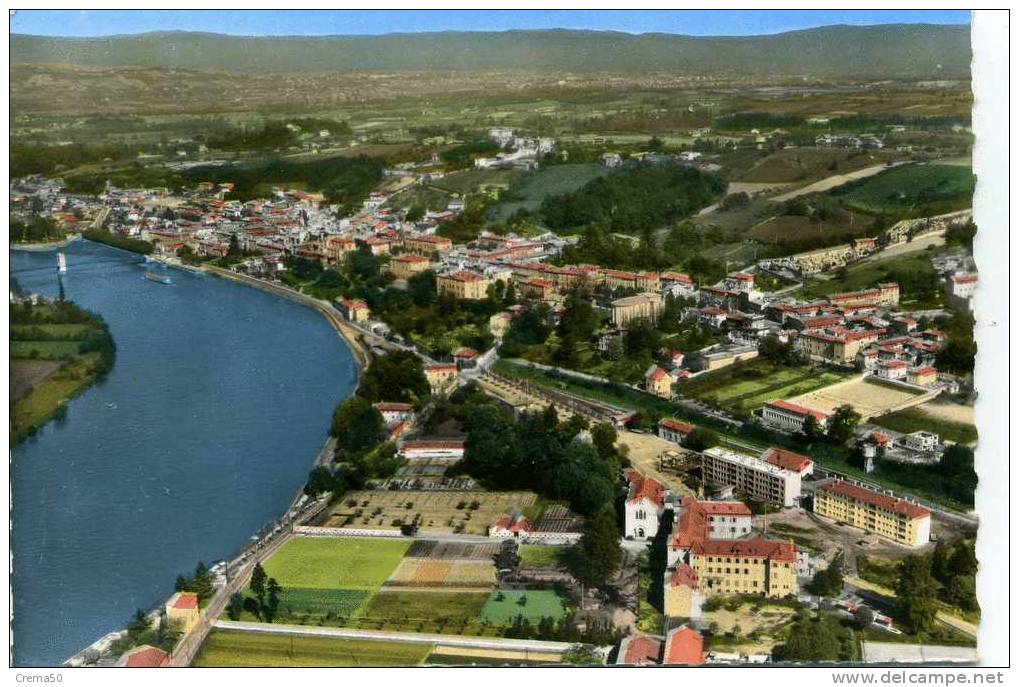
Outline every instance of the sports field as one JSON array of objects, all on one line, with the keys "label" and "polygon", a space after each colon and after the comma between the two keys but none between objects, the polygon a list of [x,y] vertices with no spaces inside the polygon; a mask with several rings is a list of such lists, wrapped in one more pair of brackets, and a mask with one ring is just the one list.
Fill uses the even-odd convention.
[{"label": "sports field", "polygon": [[489,598],[481,612],[482,619],[493,624],[509,624],[518,616],[523,616],[533,624],[545,617],[551,617],[559,621],[568,612],[562,598],[553,591],[543,590],[505,591],[494,592]]},{"label": "sports field", "polygon": [[860,375],[858,378],[840,384],[820,389],[788,399],[792,402],[830,414],[838,407],[846,404],[850,405],[866,420],[873,417],[905,408],[923,401],[924,391]]},{"label": "sports field", "polygon": [[413,666],[420,665],[433,649],[432,645],[325,638],[276,635],[219,630],[214,630],[205,643],[194,663],[195,667],[316,667]]},{"label": "sports field", "polygon": [[736,414],[748,414],[770,401],[808,393],[847,379],[849,374],[807,366],[789,367],[759,357],[754,359],[702,374],[682,384],[678,389],[682,395],[700,400]]}]

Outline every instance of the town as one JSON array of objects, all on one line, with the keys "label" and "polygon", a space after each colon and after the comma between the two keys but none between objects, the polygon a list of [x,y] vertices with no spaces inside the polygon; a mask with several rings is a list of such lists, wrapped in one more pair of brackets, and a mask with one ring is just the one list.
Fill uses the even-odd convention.
[{"label": "town", "polygon": [[[351,104],[349,120],[281,115],[252,126],[217,125],[214,135],[152,142],[146,150],[33,167],[17,156],[9,197],[12,241],[59,251],[52,268],[75,272],[62,253],[84,240],[134,253],[151,289],[173,288],[184,275],[227,280],[278,295],[319,312],[352,352],[358,368],[356,391],[341,398],[304,487],[284,513],[231,555],[181,571],[164,604],[139,610],[126,624],[68,659],[70,666],[742,665],[811,663],[974,662],[980,611],[976,595],[974,296],[977,292],[968,116],[838,115],[825,88],[803,90],[810,107],[787,114],[784,87],[749,104],[729,100],[722,80],[651,115],[644,109],[569,120],[513,102],[500,116],[465,115],[443,102],[412,126],[401,116],[372,118]],[[12,286],[11,303],[26,311],[14,362],[49,358],[31,310],[61,306]],[[884,93],[904,112],[931,96],[923,85]],[[58,142],[36,146],[56,159],[87,153]]]}]

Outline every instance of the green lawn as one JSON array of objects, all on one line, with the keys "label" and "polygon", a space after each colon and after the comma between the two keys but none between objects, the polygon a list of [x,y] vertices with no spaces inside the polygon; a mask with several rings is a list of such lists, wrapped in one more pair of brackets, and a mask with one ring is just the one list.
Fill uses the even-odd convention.
[{"label": "green lawn", "polygon": [[975,178],[970,169],[963,166],[932,164],[911,164],[893,168],[871,177],[850,183],[832,192],[846,207],[872,214],[888,214],[901,217],[923,216],[940,214],[970,207],[975,187]]},{"label": "green lawn", "polygon": [[918,431],[927,431],[936,433],[945,441],[970,445],[977,442],[978,436],[976,427],[970,424],[953,422],[926,414],[920,408],[910,408],[874,418],[868,422],[902,433],[910,433]]},{"label": "green lawn", "polygon": [[264,564],[265,571],[285,588],[364,590],[371,591],[377,590],[397,567],[410,545],[409,541],[372,538],[294,538]]},{"label": "green lawn", "polygon": [[833,294],[873,288],[880,282],[896,282],[900,284],[901,294],[900,300],[903,307],[927,308],[941,307],[944,301],[939,281],[928,251],[907,255],[863,262],[844,270],[837,270],[831,278],[816,278],[807,282],[802,290],[796,292],[796,297],[805,300],[825,297]]},{"label": "green lawn", "polygon": [[219,630],[214,630],[205,643],[194,663],[195,667],[310,667],[419,666],[434,648],[430,645],[352,640],[338,638],[289,636]]},{"label": "green lawn", "polygon": [[518,616],[522,616],[534,624],[546,616],[558,620],[566,615],[567,611],[564,599],[551,590],[535,590],[517,591],[503,590],[492,593],[481,612],[482,619],[494,624],[510,624]]},{"label": "green lawn", "polygon": [[531,545],[523,545],[518,548],[518,553],[521,559],[521,564],[525,566],[548,567],[555,567],[560,560],[561,548],[553,546]]},{"label": "green lawn", "polygon": [[89,324],[66,323],[50,324],[15,324],[10,326],[11,339],[31,338],[37,332],[43,332],[46,339],[74,338],[79,339],[95,328]]},{"label": "green lawn", "polygon": [[679,391],[682,395],[698,399],[736,414],[746,415],[770,401],[797,396],[847,379],[850,374],[808,366],[788,367],[759,357],[700,375],[680,386]]}]

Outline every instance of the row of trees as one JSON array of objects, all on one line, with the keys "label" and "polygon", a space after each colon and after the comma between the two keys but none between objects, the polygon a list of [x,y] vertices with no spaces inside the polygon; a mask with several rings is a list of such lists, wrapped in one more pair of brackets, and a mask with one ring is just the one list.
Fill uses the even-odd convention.
[{"label": "row of trees", "polygon": [[911,555],[901,562],[895,588],[900,622],[904,623],[916,634],[928,633],[933,630],[937,621],[938,601],[943,601],[969,612],[978,611],[975,587],[975,578],[978,568],[973,540],[962,540],[953,544],[939,543],[932,553]]},{"label": "row of trees", "polygon": [[272,623],[278,617],[280,600],[283,589],[274,577],[269,577],[262,567],[260,563],[256,563],[249,584],[249,590],[253,596],[245,596],[239,592],[233,595],[227,607],[228,617],[232,620],[239,620],[244,612],[248,612],[263,622]]}]

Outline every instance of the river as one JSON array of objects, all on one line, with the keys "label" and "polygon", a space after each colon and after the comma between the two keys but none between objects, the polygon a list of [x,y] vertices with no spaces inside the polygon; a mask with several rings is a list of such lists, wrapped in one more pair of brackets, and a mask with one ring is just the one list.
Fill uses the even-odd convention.
[{"label": "river", "polygon": [[[256,289],[206,275],[170,269],[171,286],[144,279],[140,257],[97,243],[78,241],[63,249],[69,268],[63,279],[66,298],[105,317],[117,347],[116,363],[107,378],[70,402],[65,420],[51,423],[12,451],[14,663],[19,666],[57,665],[104,634],[124,627],[136,608],[148,609],[171,594],[177,574],[191,572],[198,560],[219,561],[236,551],[263,526],[281,515],[302,483],[324,441],[334,406],[354,390],[357,378],[356,362],[334,329],[315,311]],[[10,251],[11,273],[26,290],[54,296],[59,292],[55,252]]]}]

